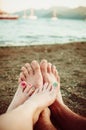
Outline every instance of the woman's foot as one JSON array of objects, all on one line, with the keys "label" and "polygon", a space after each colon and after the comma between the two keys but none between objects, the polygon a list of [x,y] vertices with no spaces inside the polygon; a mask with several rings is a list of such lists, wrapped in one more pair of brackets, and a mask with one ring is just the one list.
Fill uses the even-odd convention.
[{"label": "woman's foot", "polygon": [[[10,105],[11,106],[9,106],[7,111],[10,111],[17,107],[26,101],[28,98],[37,87],[42,87],[43,85],[43,79],[41,74],[40,67],[37,61],[32,61],[31,65],[28,63],[27,62],[23,68],[22,66],[22,73],[20,73],[19,82],[19,86]],[[26,88],[25,86],[26,84]]]},{"label": "woman's foot", "polygon": [[0,118],[0,128],[6,130],[16,130],[14,129],[19,130],[19,129],[26,130],[32,130],[33,128],[33,126],[37,121],[41,112],[47,107],[51,105],[55,100],[56,96],[56,88],[53,86],[46,84],[42,87],[37,89],[36,89],[34,93],[32,94],[28,100],[24,102],[25,103],[21,105],[15,109],[11,111],[6,113],[7,114],[3,114]]},{"label": "woman's foot", "polygon": [[35,60],[31,62],[31,65],[28,63],[25,64],[23,68],[22,66],[22,70],[21,68],[22,71],[19,78],[19,83],[22,81],[26,81],[27,84],[32,84],[32,86],[34,86],[36,88],[42,87],[43,85],[43,80],[40,68],[40,66],[37,61],[36,62]]},{"label": "woman's foot", "polygon": [[34,113],[33,119],[34,125],[36,123],[38,119],[40,114],[45,108],[49,106],[55,101],[57,92],[56,91],[57,88],[56,88],[50,84],[46,83],[42,86],[44,87],[38,88],[34,91],[36,92],[33,92],[33,93],[25,103],[24,103],[26,108],[30,110],[31,108],[31,111],[35,110]]},{"label": "woman's foot", "polygon": [[12,101],[7,110],[8,111],[6,112],[11,111],[17,107],[22,104],[27,100],[34,90],[33,86],[32,88],[31,85],[27,85],[26,82],[25,83],[24,81],[20,83],[16,92],[14,96]]},{"label": "woman's foot", "polygon": [[47,60],[42,60],[40,64],[41,72],[42,72],[43,80],[44,83],[47,82],[55,85],[56,83],[58,85],[57,90],[57,100],[61,103],[63,104],[63,102],[60,89],[60,78],[57,71],[55,66],[54,66],[50,63],[47,62]]}]

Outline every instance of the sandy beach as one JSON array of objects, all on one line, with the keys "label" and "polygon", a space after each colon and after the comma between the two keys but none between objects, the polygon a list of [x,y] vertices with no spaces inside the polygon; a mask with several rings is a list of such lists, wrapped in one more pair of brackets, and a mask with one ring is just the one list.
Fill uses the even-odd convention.
[{"label": "sandy beach", "polygon": [[39,63],[42,59],[46,59],[57,67],[59,74],[61,78],[61,90],[62,94],[65,104],[69,107],[74,111],[79,114],[83,116],[86,116],[86,43],[84,42],[79,43],[77,42],[78,43],[74,43],[59,45],[47,45],[33,46],[13,47],[0,47],[0,114],[5,112],[8,106],[11,101],[14,94],[18,86],[18,79],[20,72],[22,66],[27,62],[31,63],[30,62],[35,59],[39,61]]}]

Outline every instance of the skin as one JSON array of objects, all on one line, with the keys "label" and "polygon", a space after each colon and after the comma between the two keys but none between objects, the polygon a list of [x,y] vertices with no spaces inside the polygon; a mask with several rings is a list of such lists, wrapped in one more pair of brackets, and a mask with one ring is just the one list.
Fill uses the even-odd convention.
[{"label": "skin", "polygon": [[20,75],[19,82],[20,84],[21,80],[23,80],[27,82],[27,84],[31,84],[36,88],[42,87],[43,85],[43,78],[41,72],[40,67],[37,61],[35,61],[35,60],[31,62],[31,66],[29,63],[27,63],[23,66],[21,70],[22,70],[22,73]]},{"label": "skin", "polygon": [[[53,65],[53,68],[50,62],[49,64],[46,60],[42,60],[40,64],[41,72],[42,72],[43,80],[44,84],[46,82],[50,83],[53,82],[51,78],[53,78],[54,75],[54,79],[58,81],[56,82],[59,82],[59,86],[57,92],[57,97],[55,101],[50,107],[52,118],[52,120],[55,126],[57,127],[57,124],[59,124],[60,128],[64,130],[82,130],[86,129],[86,118],[80,116],[70,110],[64,103],[61,95],[60,86],[60,79],[58,75],[58,73],[55,67]],[[72,122],[72,126],[71,124]]]},{"label": "skin", "polygon": [[[40,67],[37,61],[32,61],[30,66],[29,62],[28,64],[27,62],[22,68],[22,73],[20,73],[19,81],[19,85],[17,90],[14,96],[12,101],[7,110],[7,112],[12,110],[25,102],[33,92],[36,88],[39,88],[43,86],[43,79],[41,74]],[[26,86],[23,90],[23,87],[21,83],[21,81],[24,81],[27,86],[28,83],[28,87]]]},{"label": "skin", "polygon": [[22,104],[27,100],[34,90],[33,86],[32,88],[31,85],[26,86],[28,85],[27,84],[25,81],[26,85],[24,89],[24,85],[23,87],[21,83],[20,83],[16,92],[12,100],[12,101],[9,106],[7,110],[7,112],[11,111],[17,107]]},{"label": "skin", "polygon": [[[56,90],[57,92],[57,97],[54,103],[50,107],[51,112],[51,116],[54,122],[53,122],[54,124],[57,128],[58,130],[57,124],[59,124],[60,128],[64,130],[70,129],[71,130],[73,129],[76,130],[76,127],[79,130],[84,130],[86,127],[86,118],[80,116],[71,111],[64,103],[62,99],[60,88],[60,79],[58,75],[58,73],[54,65],[53,67],[52,64],[47,62],[46,60],[42,60],[40,64],[41,71],[43,79],[43,85],[46,82],[53,84],[53,83],[57,82],[58,86]],[[40,118],[39,119],[35,128],[41,128],[41,130],[45,128],[40,126],[44,125],[46,130],[47,130],[51,128],[52,128],[52,130],[56,128],[52,125],[52,124],[50,120],[50,118],[48,114],[47,116],[47,113],[43,111],[41,114]],[[28,78],[27,74],[28,70],[26,68],[26,70],[24,69],[22,73],[22,75],[20,75],[20,79],[23,79],[23,81],[25,80],[29,85],[30,80],[28,83]],[[37,87],[37,86],[38,85],[34,86]],[[72,126],[71,124],[72,121]],[[40,81],[39,79],[38,81]],[[34,83],[33,81],[32,83]],[[47,118],[48,116],[49,118]],[[46,122],[48,123],[45,123]]]},{"label": "skin", "polygon": [[[48,81],[46,82],[53,84],[54,83],[58,83],[58,89],[57,87],[58,95],[56,96],[60,97],[61,101],[62,101],[61,95],[60,91],[58,91],[60,87],[60,79],[56,70],[55,66],[53,66],[52,71],[51,73],[50,66],[52,64],[49,63],[48,67],[48,71],[50,71],[49,75],[48,73],[45,73],[46,67],[45,63],[44,65],[43,63],[43,67],[42,67],[42,63],[41,61],[40,67],[38,67],[39,69],[41,67],[42,68],[44,69],[39,70],[42,72],[43,71],[45,72],[40,74],[42,74],[42,78],[44,73],[45,77],[45,79],[48,79],[47,76],[48,78],[49,76],[49,80],[45,80],[44,82]],[[44,112],[44,115],[42,112],[39,122],[38,120],[39,123],[37,123],[36,127],[33,128],[38,129],[41,127],[41,130],[45,128],[43,127],[40,126],[46,126],[45,129],[47,130],[48,129],[52,128],[52,130],[56,129],[53,125],[51,121],[50,122],[50,118],[51,117],[47,118],[46,117],[49,115],[46,116],[46,112]],[[29,73],[33,72],[33,70],[31,70],[32,68],[29,64],[28,68],[27,66],[26,68],[27,65],[25,63],[25,66],[21,68],[24,68],[21,70],[23,70],[21,74],[20,73],[19,81],[24,80],[28,83],[27,81],[29,80],[29,76],[28,73],[31,74]],[[44,81],[42,80],[37,81],[39,80],[36,81],[38,82],[43,81],[42,82]],[[42,116],[43,117],[45,117],[46,118],[43,118],[42,120]],[[36,60],[37,66],[38,64]],[[30,70],[29,67],[28,69],[29,65],[30,66]],[[32,72],[29,72],[29,69],[30,71]],[[43,125],[40,124],[42,123]],[[40,122],[41,120],[42,122]],[[42,115],[43,114],[43,116]]]},{"label": "skin", "polygon": [[[30,97],[33,92],[34,92],[35,88],[41,88],[43,85],[43,80],[41,72],[40,67],[37,61],[32,61],[30,66],[29,62],[28,64],[27,62],[22,68],[22,73],[20,73],[19,80],[19,85],[17,90],[10,105],[9,106],[7,112],[9,112],[13,110],[22,104]],[[44,126],[46,127],[41,127],[41,130],[45,128],[45,130],[52,129],[52,130],[56,130],[56,129],[53,125],[50,120],[50,112],[48,108],[46,108],[41,114],[39,122],[43,124],[43,126]],[[35,130],[38,129],[39,129],[40,125],[39,127],[39,124],[36,124],[34,127]],[[24,81],[24,84],[26,84],[26,86],[22,86],[21,82]],[[35,83],[36,80],[36,85]],[[37,117],[36,115],[35,117]],[[36,87],[33,87],[34,86]]]},{"label": "skin", "polygon": [[60,89],[60,78],[58,74],[58,71],[57,71],[55,66],[50,63],[47,62],[47,60],[42,60],[40,64],[41,71],[43,79],[43,83],[47,82],[53,84],[54,82],[58,84],[57,93],[57,99],[55,100],[59,100],[62,104],[64,104],[63,101]]},{"label": "skin", "polygon": [[[26,102],[22,105],[21,105],[15,109],[6,113],[7,114],[2,114],[4,115],[0,116],[0,129],[3,130],[16,130],[14,129],[18,130],[20,129],[23,130],[29,130],[27,129],[32,130],[33,128],[33,126],[37,121],[41,112],[47,107],[51,105],[55,100],[56,96],[56,88],[50,85],[46,84],[44,86],[35,90],[35,91]],[[29,124],[28,122],[29,120]]]},{"label": "skin", "polygon": [[34,126],[34,130],[57,130],[53,125],[51,122],[50,117],[51,113],[48,107],[44,109],[41,113],[37,122]]}]

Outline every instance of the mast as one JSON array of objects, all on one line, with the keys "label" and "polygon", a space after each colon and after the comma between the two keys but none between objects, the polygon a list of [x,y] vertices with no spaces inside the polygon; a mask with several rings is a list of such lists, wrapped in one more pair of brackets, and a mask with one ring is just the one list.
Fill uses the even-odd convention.
[{"label": "mast", "polygon": [[33,20],[37,19],[37,16],[36,16],[33,8],[31,8],[30,13],[29,19],[33,19]]},{"label": "mast", "polygon": [[53,10],[53,15],[52,20],[57,20],[57,14],[55,6]]},{"label": "mast", "polygon": [[26,18],[24,19],[28,18],[26,11],[25,9],[24,12],[23,18]]}]

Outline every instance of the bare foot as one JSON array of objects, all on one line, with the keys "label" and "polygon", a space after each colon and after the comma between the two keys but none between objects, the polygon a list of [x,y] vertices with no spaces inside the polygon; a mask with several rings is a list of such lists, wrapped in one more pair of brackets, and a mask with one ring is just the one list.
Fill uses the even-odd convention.
[{"label": "bare foot", "polygon": [[[33,118],[33,123],[35,124],[37,121],[41,112],[47,107],[49,106],[55,101],[57,92],[56,93],[56,88],[50,84],[46,83],[42,86],[44,87],[39,88],[38,87],[35,91],[29,98],[25,103],[25,107],[26,105],[29,110],[31,107],[31,110],[34,110],[35,107],[35,110]],[[29,103],[29,108],[28,106]]]},{"label": "bare foot", "polygon": [[41,72],[40,67],[37,61],[36,62],[35,60],[31,62],[31,66],[29,63],[26,63],[24,67],[22,67],[22,73],[20,75],[19,82],[23,81],[21,80],[26,81],[27,84],[31,84],[36,88],[44,86],[43,85],[43,80]]},{"label": "bare foot", "polygon": [[57,100],[61,102],[60,103],[64,104],[63,103],[63,102],[60,89],[60,78],[57,71],[55,66],[54,66],[50,63],[47,62],[47,60],[42,60],[40,64],[41,72],[42,72],[43,80],[44,83],[47,82],[52,84],[57,83],[58,87],[57,88]]},{"label": "bare foot", "polygon": [[[19,130],[19,129],[26,130],[32,130],[33,128],[33,126],[37,121],[41,112],[47,107],[51,105],[55,100],[56,96],[56,88],[50,85],[46,84],[43,87],[39,88],[38,87],[30,97],[28,100],[27,100],[21,105],[15,109],[11,111],[6,113],[7,114],[3,114],[0,118],[0,128],[4,130],[16,130],[14,129]],[[29,120],[29,124],[28,122]]]},{"label": "bare foot", "polygon": [[[12,110],[20,105],[25,102],[35,89],[35,88],[40,87],[44,86],[43,85],[43,80],[42,75],[40,69],[40,67],[37,61],[32,61],[31,65],[28,63],[27,62],[23,68],[22,66],[22,71],[24,71],[20,73],[19,82],[19,86],[10,105],[8,108],[7,112]],[[21,82],[24,81],[25,81],[26,84],[28,84],[28,88],[26,85],[26,89],[25,87],[24,92],[21,87]],[[29,92],[30,89],[30,94]]]},{"label": "bare foot", "polygon": [[[26,82],[23,82],[23,84],[20,83],[16,92],[14,96],[12,101],[7,110],[8,111],[6,112],[11,111],[17,107],[25,102],[32,93],[34,90],[33,86],[31,89],[31,86],[26,84]],[[24,85],[25,83],[25,87]]]}]

